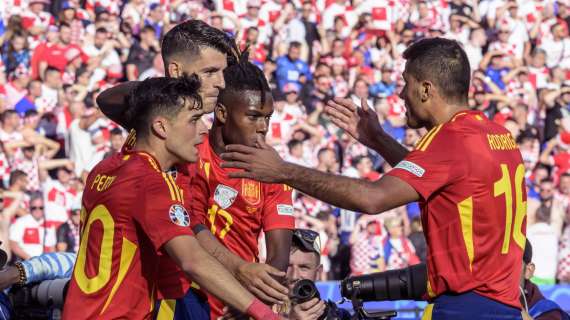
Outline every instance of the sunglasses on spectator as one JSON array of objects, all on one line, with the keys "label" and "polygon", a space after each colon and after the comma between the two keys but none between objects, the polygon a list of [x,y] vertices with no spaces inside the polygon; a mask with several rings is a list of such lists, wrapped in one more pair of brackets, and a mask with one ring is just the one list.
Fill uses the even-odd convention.
[{"label": "sunglasses on spectator", "polygon": [[44,208],[44,206],[33,206],[29,209],[34,210],[43,210]]},{"label": "sunglasses on spectator", "polygon": [[293,240],[297,242],[301,247],[308,251],[314,252],[320,255],[321,251],[321,247],[319,234],[313,230],[303,229],[294,229],[293,234]]}]

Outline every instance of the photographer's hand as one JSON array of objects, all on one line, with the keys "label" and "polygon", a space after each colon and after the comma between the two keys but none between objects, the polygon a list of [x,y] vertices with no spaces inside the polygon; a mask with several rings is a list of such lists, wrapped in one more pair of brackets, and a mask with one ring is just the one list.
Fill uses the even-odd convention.
[{"label": "photographer's hand", "polygon": [[316,320],[320,318],[326,309],[326,304],[321,300],[314,298],[306,302],[293,306],[289,318],[291,320]]}]

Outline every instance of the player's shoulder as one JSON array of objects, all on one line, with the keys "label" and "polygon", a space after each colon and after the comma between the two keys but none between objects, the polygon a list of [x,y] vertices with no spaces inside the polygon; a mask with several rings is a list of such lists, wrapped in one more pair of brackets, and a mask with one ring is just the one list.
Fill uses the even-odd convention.
[{"label": "player's shoulder", "polygon": [[472,145],[473,142],[481,140],[485,136],[487,132],[502,132],[507,130],[497,124],[491,121],[487,118],[481,112],[468,110],[460,112],[454,115],[448,122],[437,125],[432,128],[418,141],[414,150],[422,152],[430,150],[446,151],[451,151]]}]

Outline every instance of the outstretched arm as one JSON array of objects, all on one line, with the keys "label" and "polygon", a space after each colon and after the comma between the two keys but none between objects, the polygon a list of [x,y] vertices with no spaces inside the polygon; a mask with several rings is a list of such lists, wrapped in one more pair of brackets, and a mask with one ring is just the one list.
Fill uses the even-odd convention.
[{"label": "outstretched arm", "polygon": [[246,178],[271,183],[284,183],[304,193],[335,206],[346,209],[370,214],[374,214],[398,207],[407,203],[419,200],[419,195],[409,184],[398,178],[387,175],[374,182],[346,177],[325,173],[286,162],[282,160],[276,151],[259,138],[258,143],[258,149],[241,145],[230,145],[226,147],[227,152],[221,155],[226,162],[221,167],[243,169],[245,170],[228,174],[233,178]]},{"label": "outstretched arm", "polygon": [[108,89],[99,94],[96,100],[97,104],[105,116],[114,121],[126,129],[125,119],[122,118],[126,105],[125,100],[129,93],[138,85],[139,81],[129,81],[118,85]]},{"label": "outstretched arm", "polygon": [[381,127],[376,113],[367,104],[366,99],[362,99],[360,108],[349,99],[337,98],[328,102],[325,112],[331,117],[332,122],[340,128],[345,130],[358,141],[377,152],[392,166],[396,166],[409,152],[407,149],[385,132]]}]

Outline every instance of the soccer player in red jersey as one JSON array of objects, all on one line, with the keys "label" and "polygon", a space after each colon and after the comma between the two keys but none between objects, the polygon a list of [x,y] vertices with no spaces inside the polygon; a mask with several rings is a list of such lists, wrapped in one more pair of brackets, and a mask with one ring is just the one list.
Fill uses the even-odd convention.
[{"label": "soccer player in red jersey", "polygon": [[183,190],[163,168],[170,168],[174,165],[197,161],[197,145],[201,143],[202,128],[200,118],[204,113],[198,93],[199,83],[197,77],[191,78],[156,78],[144,80],[129,96],[124,118],[129,127],[136,130],[138,138],[132,150],[125,150],[99,163],[88,176],[83,201],[81,225],[81,242],[64,309],[64,319],[146,319],[151,317],[159,278],[158,256],[169,256],[184,273],[213,294],[256,319],[268,318],[277,319],[276,314],[245,290],[219,262],[205,252],[194,237],[190,227],[190,218],[186,208]]},{"label": "soccer player in red jersey", "polygon": [[422,222],[428,246],[427,266],[428,270],[427,297],[430,302],[424,313],[424,319],[515,319],[521,317],[518,284],[526,230],[526,198],[522,158],[514,139],[505,128],[492,122],[479,112],[468,109],[467,99],[470,80],[470,69],[466,54],[456,41],[439,38],[421,40],[409,47],[403,55],[407,60],[403,77],[406,83],[400,94],[406,105],[407,125],[412,128],[426,127],[429,131],[410,153],[381,129],[376,115],[362,100],[362,108],[344,99],[336,99],[328,104],[328,111],[336,123],[364,144],[380,153],[395,168],[379,180],[374,182],[332,175],[284,162],[275,151],[261,141],[262,149],[236,145],[227,146],[227,153],[222,154],[223,166],[244,169],[245,171],[230,173],[231,177],[255,179],[266,182],[285,183],[307,194],[342,208],[372,214],[379,213],[418,200],[422,210]]},{"label": "soccer player in red jersey", "polygon": [[[178,77],[188,74],[196,74],[200,79],[202,84],[199,93],[203,100],[205,112],[211,112],[216,104],[219,91],[225,87],[223,72],[227,65],[231,65],[237,62],[237,48],[234,41],[223,32],[210,26],[200,20],[189,20],[176,26],[165,35],[162,44],[162,53],[167,76]],[[161,260],[161,276],[159,290],[159,298],[169,299],[160,301],[156,311],[162,318],[167,314],[174,314],[174,318],[187,317],[199,319],[209,316],[207,301],[198,294],[192,296],[195,287],[188,289],[190,284],[172,262],[168,259],[165,261]],[[232,260],[233,255],[227,255],[229,259],[222,255],[217,254],[216,258],[235,275],[244,286],[253,291],[257,290],[261,293],[256,295],[266,301],[277,302],[286,299],[287,288],[278,282],[272,279],[272,275],[282,276],[286,274],[266,264],[261,264],[239,259]],[[124,118],[124,104],[125,98],[140,82],[134,81],[118,85],[101,93],[97,99],[97,103],[105,115],[124,127],[128,127]],[[204,238],[201,234],[197,237],[201,244]],[[185,301],[175,301],[180,297],[185,297]],[[136,140],[134,135],[131,135],[131,143]],[[180,180],[181,185],[188,184]],[[190,192],[186,192],[185,196],[190,196]],[[176,175],[184,180],[183,175]]]},{"label": "soccer player in red jersey", "polygon": [[[218,104],[214,112],[215,118],[211,129],[199,148],[199,161],[191,166],[189,171],[198,173],[193,177],[191,185],[192,201],[191,223],[196,236],[208,252],[216,257],[226,265],[240,265],[246,262],[258,261],[258,239],[262,230],[265,234],[267,253],[266,263],[282,271],[286,271],[288,265],[291,240],[291,231],[295,226],[292,202],[292,188],[283,184],[269,184],[247,179],[229,179],[228,173],[236,170],[220,168],[221,161],[219,157],[227,144],[240,144],[256,147],[258,137],[263,139],[267,133],[269,120],[273,112],[273,100],[270,88],[261,70],[247,60],[247,56],[242,56],[239,63],[230,66],[224,70],[225,88],[221,91]],[[210,294],[208,298],[211,311],[211,319],[216,319],[223,314],[223,304]],[[271,297],[252,285],[248,289],[267,302],[274,302]],[[259,280],[271,282],[276,281],[269,276]]]}]

